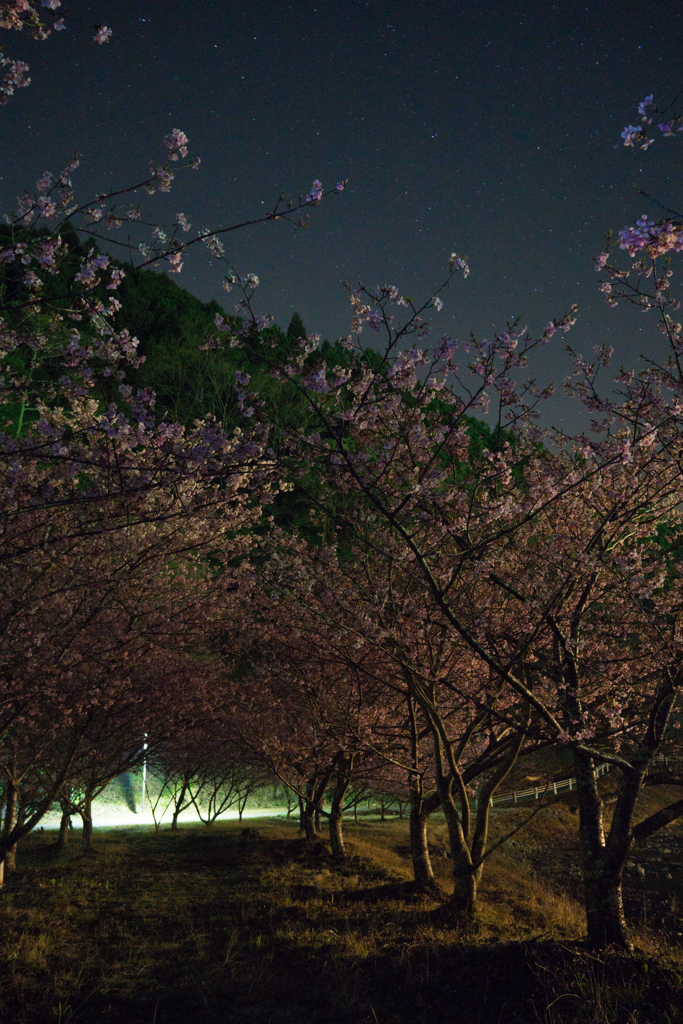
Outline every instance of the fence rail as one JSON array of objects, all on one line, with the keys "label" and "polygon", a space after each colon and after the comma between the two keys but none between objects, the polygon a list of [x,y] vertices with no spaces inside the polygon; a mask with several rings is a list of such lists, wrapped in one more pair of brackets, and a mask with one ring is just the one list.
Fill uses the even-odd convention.
[{"label": "fence rail", "polygon": [[[489,800],[489,805],[493,807],[505,804],[511,804],[516,805],[519,801],[531,798],[537,800],[546,795],[556,795],[577,789],[577,780],[574,776],[557,782],[550,782],[543,785],[525,789],[506,794],[495,795]],[[657,762],[663,762],[665,767],[669,766],[683,768],[683,763],[680,757],[670,758],[665,755],[658,755],[653,759]],[[596,776],[600,777],[606,774],[615,766],[609,763],[602,763],[596,767]]]}]

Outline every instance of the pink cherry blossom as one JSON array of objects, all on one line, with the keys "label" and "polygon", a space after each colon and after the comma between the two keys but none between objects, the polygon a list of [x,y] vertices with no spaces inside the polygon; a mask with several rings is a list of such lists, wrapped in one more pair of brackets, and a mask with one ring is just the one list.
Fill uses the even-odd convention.
[{"label": "pink cherry blossom", "polygon": [[646,117],[647,107],[653,105],[653,94],[649,94],[638,106],[638,112],[641,116]]},{"label": "pink cherry blossom", "polygon": [[632,146],[634,142],[642,137],[642,130],[641,126],[636,126],[630,125],[622,129],[621,136],[624,140],[624,146]]},{"label": "pink cherry blossom", "polygon": [[103,25],[98,27],[95,35],[92,40],[101,45],[108,42],[112,35],[113,34],[111,29],[105,25]]},{"label": "pink cherry blossom", "polygon": [[178,251],[173,253],[169,254],[167,258],[169,263],[169,272],[174,273],[180,273],[183,265],[182,254]]},{"label": "pink cherry blossom", "polygon": [[25,77],[26,73],[29,69],[29,65],[21,61],[14,61],[2,56],[2,52],[0,50],[0,65],[8,68],[4,76],[0,81],[0,105],[6,105],[9,99],[14,93],[15,89],[28,86],[32,82],[30,78]]},{"label": "pink cherry blossom", "polygon": [[323,187],[321,182],[317,179],[313,183],[312,187],[306,198],[306,203],[315,204],[321,200],[323,192]]},{"label": "pink cherry blossom", "polygon": [[164,137],[163,143],[169,151],[169,159],[176,162],[181,156],[186,158],[188,151],[188,139],[184,132],[179,129],[174,129],[171,133]]}]

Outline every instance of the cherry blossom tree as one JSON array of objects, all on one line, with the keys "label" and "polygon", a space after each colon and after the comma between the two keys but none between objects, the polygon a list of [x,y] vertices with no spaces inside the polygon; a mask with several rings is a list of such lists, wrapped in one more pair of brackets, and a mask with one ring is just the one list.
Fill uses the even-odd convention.
[{"label": "cherry blossom tree", "polygon": [[[317,180],[308,195],[288,204],[281,196],[266,217],[180,239],[192,230],[187,217],[179,212],[172,227],[145,223],[152,236],[131,249],[130,233],[141,220],[141,205],[129,206],[132,197],[170,191],[178,166],[197,169],[200,160],[188,158],[188,139],[176,128],[164,138],[165,160],[154,160],[140,181],[77,202],[72,183],[77,157],[56,175],[46,171],[18,200],[0,245],[0,355],[3,371],[0,399],[0,507],[3,610],[0,631],[3,690],[2,737],[8,804],[16,804],[33,771],[43,779],[40,799],[18,824],[8,813],[2,849],[8,850],[39,821],[56,795],[80,784],[86,822],[93,795],[115,768],[137,756],[138,741],[125,737],[124,693],[129,686],[134,705],[151,682],[155,665],[166,664],[165,689],[174,693],[169,652],[153,664],[145,661],[155,646],[131,629],[133,619],[158,634],[162,606],[179,657],[184,633],[179,617],[193,571],[207,587],[211,574],[200,553],[213,543],[229,558],[243,555],[239,534],[258,518],[260,501],[270,493],[274,466],[265,449],[267,430],[227,433],[210,418],[188,429],[154,419],[154,394],[127,386],[124,366],[138,363],[137,341],[113,325],[120,304],[113,295],[126,271],[93,246],[65,291],[50,287],[70,258],[62,233],[68,227],[121,247],[133,269],[164,262],[178,273],[186,248],[203,240],[213,252],[223,251],[218,234],[266,220],[290,220],[321,201],[325,193]],[[56,13],[60,1],[7,0],[0,5],[0,28],[30,31],[37,40],[65,26]],[[2,59],[7,71],[0,98],[4,101],[25,79],[26,66]],[[136,595],[147,604],[127,613],[123,593]],[[105,43],[112,32],[99,25],[94,41]],[[122,731],[119,747],[112,742],[120,718]],[[130,237],[122,243],[115,234],[124,226]],[[222,589],[212,580],[211,593]]]},{"label": "cherry blossom tree", "polygon": [[[515,718],[516,729],[539,743],[563,743],[573,752],[578,774],[589,938],[595,944],[628,943],[620,896],[621,873],[630,846],[640,833],[632,826],[635,803],[647,770],[670,735],[672,709],[679,699],[678,568],[659,542],[662,531],[679,529],[681,436],[675,346],[670,362],[621,376],[622,400],[608,402],[598,394],[597,373],[610,359],[603,348],[592,363],[576,355],[576,373],[566,388],[597,419],[575,439],[546,435],[533,425],[537,402],[551,391],[517,379],[530,350],[572,324],[572,313],[549,324],[537,340],[514,325],[490,341],[442,339],[431,351],[404,347],[410,336],[426,337],[425,311],[440,304],[439,292],[419,308],[387,285],[373,291],[351,290],[356,335],[366,325],[386,331],[384,352],[373,358],[350,336],[351,366],[307,368],[305,360],[316,349],[314,337],[302,342],[301,356],[276,370],[304,394],[318,428],[290,429],[282,458],[285,473],[302,487],[314,476],[326,486],[308,491],[321,516],[354,538],[364,529],[383,562],[400,564],[453,643],[462,644],[481,671],[497,681],[491,691],[503,694],[502,707],[475,692],[474,703],[505,723],[507,701],[530,714],[529,725]],[[466,416],[487,411],[493,399],[510,436],[495,432],[479,458],[472,461]],[[611,829],[604,830],[595,768],[606,761],[620,768],[622,780]],[[447,283],[463,264],[453,254]],[[403,324],[395,324],[396,308],[409,308]],[[477,858],[467,865],[473,889]],[[424,674],[423,661],[416,660],[417,676]]]},{"label": "cherry blossom tree", "polygon": [[[366,415],[380,427],[369,445],[367,426],[360,427],[358,445],[335,444],[330,478],[361,493],[413,561],[412,573],[451,631],[489,671],[531,710],[533,730],[539,742],[558,740],[573,749],[579,783],[581,833],[585,851],[586,904],[589,936],[594,944],[628,943],[620,897],[621,873],[638,830],[633,828],[634,809],[646,772],[666,740],[680,687],[679,598],[678,569],[667,564],[657,538],[663,527],[678,528],[680,499],[679,439],[669,433],[664,447],[649,429],[634,438],[583,439],[563,456],[534,453],[521,436],[517,451],[485,453],[489,467],[456,489],[454,478],[434,469],[443,424],[422,433],[413,409],[392,412],[391,431],[376,396]],[[619,766],[622,776],[612,828],[605,834],[595,768],[606,761]],[[390,548],[377,526],[371,530],[375,547]],[[430,538],[428,529],[436,524],[441,534],[438,543]],[[683,804],[670,807],[668,816],[683,812]],[[478,698],[494,714],[496,705]]]},{"label": "cherry blossom tree", "polygon": [[[49,588],[53,564],[84,556],[77,545],[154,523],[172,524],[228,505],[242,528],[270,496],[277,475],[309,495],[320,534],[317,544],[271,560],[268,601],[243,612],[242,670],[232,664],[234,727],[246,759],[265,765],[302,796],[310,836],[316,811],[330,817],[334,852],[342,857],[341,816],[344,798],[361,765],[400,764],[412,780],[424,779],[422,742],[431,739],[434,786],[447,820],[456,881],[452,907],[465,921],[474,916],[477,883],[487,851],[487,800],[525,747],[559,744],[571,751],[577,774],[589,941],[597,946],[629,943],[621,901],[621,875],[632,843],[683,812],[682,801],[635,827],[633,814],[648,771],[676,733],[683,675],[680,643],[681,567],[665,537],[680,536],[683,381],[681,332],[668,257],[683,247],[679,221],[641,221],[622,233],[619,245],[638,261],[625,271],[612,258],[612,242],[596,263],[608,302],[629,301],[658,315],[669,353],[618,375],[616,397],[600,385],[611,354],[599,346],[592,361],[575,352],[575,375],[565,385],[589,422],[574,439],[537,428],[538,406],[553,390],[521,375],[529,354],[574,323],[574,309],[533,336],[514,322],[490,339],[444,337],[428,349],[429,317],[443,305],[442,293],[468,265],[453,252],[445,281],[422,305],[389,286],[349,288],[354,317],[345,366],[314,362],[317,338],[301,338],[299,353],[272,372],[300,393],[309,417],[296,425],[281,422],[245,372],[238,373],[239,401],[250,433],[229,436],[211,420],[189,431],[154,419],[151,394],[134,395],[119,376],[122,362],[135,359],[135,340],[111,327],[117,300],[99,298],[97,288],[114,292],[122,271],[93,248],[78,272],[66,307],[44,301],[46,279],[60,264],[60,235],[38,236],[42,223],[76,218],[78,228],[99,240],[139,220],[139,211],[118,202],[129,193],[167,191],[182,160],[191,168],[186,135],[176,128],[163,140],[168,154],[141,182],[76,203],[70,185],[75,162],[55,177],[47,173],[18,202],[11,241],[0,253],[7,274],[28,268],[1,312],[0,339],[7,372],[0,457],[4,562],[17,570],[25,603],[6,603],[7,635],[39,602],[43,578]],[[21,763],[26,725],[35,733],[74,706],[70,680],[56,657],[69,631],[31,627],[6,671],[7,780],[16,787],[34,762]],[[241,327],[218,316],[213,346],[227,345],[263,359],[265,318],[253,311],[256,274],[240,275],[226,257],[220,235],[257,221],[202,231],[182,242],[188,218],[178,212],[174,226],[158,225],[137,246],[137,267],[165,263],[177,272],[187,247],[202,240],[226,266],[225,289],[240,292]],[[605,827],[596,768],[605,762],[620,771],[613,822]],[[327,195],[317,179],[308,194],[289,206],[279,199],[264,220],[292,219]],[[83,736],[80,732],[54,761],[51,784],[57,793],[70,774]],[[42,644],[39,672],[60,665],[47,705],[38,709],[32,655]],[[36,25],[34,4],[18,0],[0,7],[7,26]],[[470,419],[494,414],[495,428],[477,458],[472,458]],[[641,128],[626,128],[624,143],[648,145],[650,97],[641,106]],[[34,371],[53,352],[63,367],[58,381]],[[360,342],[365,327],[385,335],[380,352]],[[432,804],[414,781],[416,820]],[[11,65],[7,89],[20,86],[25,69]],[[477,779],[481,788],[474,822],[468,789]],[[666,138],[680,128],[674,116],[658,126]],[[278,464],[266,440],[272,426],[278,433]],[[120,381],[120,400],[103,402],[113,380]],[[281,593],[273,596],[272,566],[278,566]],[[257,659],[254,636],[274,658]],[[334,778],[331,812],[322,800]]]},{"label": "cherry blossom tree", "polygon": [[[448,824],[455,882],[450,911],[474,918],[477,888],[489,850],[487,841],[490,799],[516,762],[522,748],[534,749],[543,740],[526,739],[529,724],[528,703],[501,694],[501,685],[433,608],[417,570],[376,518],[355,509],[353,542],[343,545],[340,552],[314,544],[291,541],[270,559],[266,572],[280,607],[290,605],[287,635],[307,636],[306,650],[325,648],[372,692],[373,715],[353,725],[353,738],[379,760],[369,782],[374,787],[380,772],[402,788],[411,805],[411,848],[416,883],[423,889],[436,891],[425,832],[429,814],[441,806]],[[495,611],[488,615],[487,631],[500,630]],[[334,692],[326,676],[327,693]]]},{"label": "cherry blossom tree", "polygon": [[[187,726],[211,705],[210,671],[217,604],[223,614],[239,599],[241,568],[231,568],[211,553],[220,549],[226,559],[243,560],[250,547],[249,530],[260,514],[259,504],[247,505],[237,490],[222,489],[221,504],[214,502],[204,511],[161,519],[155,510],[156,494],[139,497],[127,524],[120,509],[103,502],[97,506],[99,530],[80,532],[67,522],[60,531],[60,521],[79,517],[78,506],[68,505],[35,514],[43,523],[44,545],[23,553],[19,544],[1,565],[0,648],[3,694],[0,722],[0,767],[9,786],[18,791],[20,780],[39,770],[44,798],[0,845],[9,848],[34,827],[66,785],[80,790],[78,810],[89,823],[92,798],[114,776],[142,759],[142,736],[147,731],[151,748]],[[182,504],[185,496],[180,487],[174,499]],[[185,506],[191,508],[192,489]]]},{"label": "cherry blossom tree", "polygon": [[[368,778],[377,763],[357,737],[357,724],[360,718],[383,712],[371,705],[371,696],[361,684],[356,673],[329,653],[297,650],[290,634],[289,641],[277,644],[277,661],[268,669],[262,666],[259,672],[258,696],[254,691],[246,701],[248,718],[240,734],[240,747],[254,763],[262,766],[301,797],[302,825],[307,841],[315,841],[319,836],[316,824],[321,816],[328,820],[332,855],[340,861],[346,857],[342,825],[346,796],[350,786]],[[269,654],[272,649],[268,643],[262,649],[262,654]],[[329,805],[324,801],[329,789]]]}]

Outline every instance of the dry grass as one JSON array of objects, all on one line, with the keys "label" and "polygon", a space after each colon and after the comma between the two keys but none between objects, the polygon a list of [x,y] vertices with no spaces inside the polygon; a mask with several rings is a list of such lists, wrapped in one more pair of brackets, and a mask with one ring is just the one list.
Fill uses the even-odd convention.
[{"label": "dry grass", "polygon": [[[332,863],[324,844],[310,851],[298,839],[294,823],[250,820],[248,831],[235,822],[155,833],[144,829],[103,830],[97,834],[97,854],[84,858],[74,849],[56,861],[48,833],[30,837],[20,857],[20,870],[0,898],[0,1020],[22,1024],[268,1024],[510,1024],[673,1024],[671,1003],[683,993],[683,964],[677,951],[647,932],[639,936],[640,956],[593,958],[581,948],[582,913],[569,888],[552,884],[551,873],[562,868],[547,852],[576,821],[569,808],[555,808],[534,820],[521,845],[492,855],[482,889],[481,930],[470,937],[457,932],[436,912],[436,903],[412,892],[406,821],[348,824],[349,861],[341,869]],[[431,831],[436,873],[444,885],[449,884],[443,822],[436,817]],[[511,823],[513,812],[493,821],[493,832]],[[546,874],[534,867],[544,859]]]}]

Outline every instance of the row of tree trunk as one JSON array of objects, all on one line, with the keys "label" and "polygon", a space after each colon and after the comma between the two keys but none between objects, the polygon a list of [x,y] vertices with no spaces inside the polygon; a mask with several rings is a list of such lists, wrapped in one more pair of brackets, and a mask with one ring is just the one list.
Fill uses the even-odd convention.
[{"label": "row of tree trunk", "polygon": [[[649,817],[634,828],[631,824],[636,800],[643,787],[645,770],[620,782],[609,835],[606,840],[603,824],[604,804],[599,793],[597,772],[593,759],[577,755],[576,763],[580,837],[584,853],[584,897],[589,944],[597,948],[616,946],[629,949],[631,944],[623,907],[622,878],[625,865],[634,845],[679,816],[683,810],[683,800]],[[424,793],[419,775],[411,778],[410,797],[410,852],[416,889],[443,901],[445,911],[453,921],[471,927],[477,925],[477,892],[486,852],[491,794],[497,781],[493,778],[480,789],[472,828],[464,828],[463,809],[454,798],[448,779],[439,776],[437,789]],[[321,841],[321,818],[327,818],[331,853],[339,863],[346,859],[343,831],[344,796],[350,784],[353,767],[352,757],[338,759],[333,768],[308,780],[304,799],[299,797],[301,832],[309,842]],[[444,813],[448,832],[454,887],[453,895],[448,897],[435,878],[430,856],[427,827],[430,816],[440,807]],[[652,782],[682,784],[675,772],[672,776],[653,776]],[[329,810],[324,808],[322,802],[334,774]]]}]

